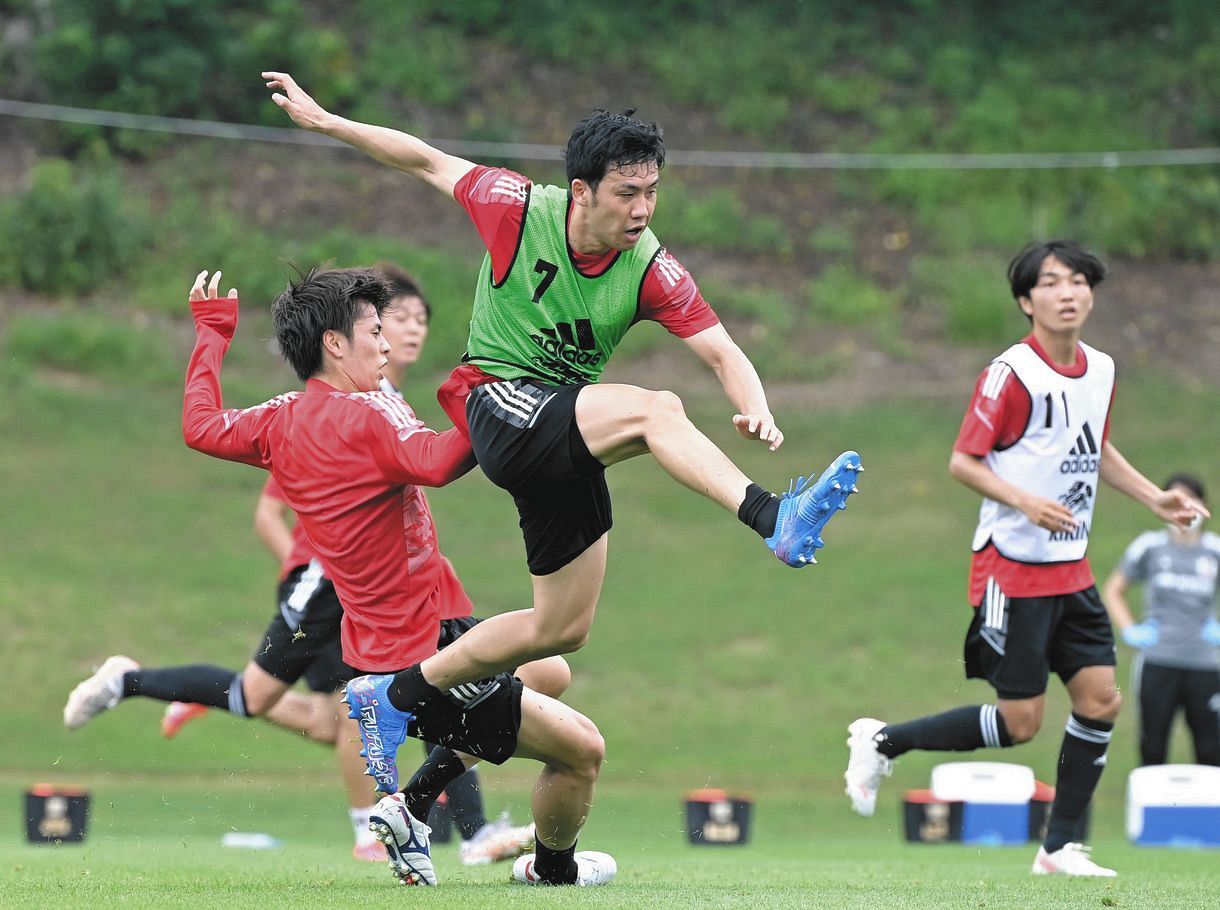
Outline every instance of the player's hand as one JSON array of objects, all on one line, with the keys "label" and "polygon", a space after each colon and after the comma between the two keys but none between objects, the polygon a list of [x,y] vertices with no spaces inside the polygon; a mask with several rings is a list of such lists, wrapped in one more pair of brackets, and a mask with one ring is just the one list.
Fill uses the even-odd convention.
[{"label": "player's hand", "polygon": [[[189,294],[189,300],[193,302],[219,298],[220,281],[222,273],[217,270],[212,276],[209,283],[207,277],[209,272],[205,269],[198,274]],[[237,288],[230,288],[227,296],[234,299],[238,297]]]},{"label": "player's hand", "polygon": [[775,451],[781,446],[784,438],[782,431],[775,425],[773,417],[768,414],[759,415],[753,414],[735,414],[732,419],[735,427],[739,434],[747,439],[758,440],[767,443],[770,451]]},{"label": "player's hand", "polygon": [[1060,502],[1035,496],[1031,496],[1019,506],[1021,510],[1031,522],[1040,527],[1053,532],[1064,532],[1073,531],[1077,528],[1079,523],[1073,512]]},{"label": "player's hand", "polygon": [[1201,632],[1202,639],[1208,644],[1216,647],[1220,647],[1220,621],[1213,617],[1204,626]]},{"label": "player's hand", "polygon": [[1130,625],[1122,630],[1122,636],[1124,641],[1128,646],[1140,650],[1146,649],[1157,644],[1159,640],[1159,623],[1153,618],[1137,624]]},{"label": "player's hand", "polygon": [[1203,504],[1180,488],[1175,487],[1160,492],[1151,503],[1151,507],[1155,514],[1164,521],[1171,523],[1183,530],[1193,527],[1204,518],[1211,518],[1210,513]]},{"label": "player's hand", "polygon": [[329,115],[314,99],[298,86],[294,79],[288,74],[268,71],[261,74],[266,81],[266,86],[273,90],[272,100],[288,114],[295,124],[307,130],[321,131]]}]

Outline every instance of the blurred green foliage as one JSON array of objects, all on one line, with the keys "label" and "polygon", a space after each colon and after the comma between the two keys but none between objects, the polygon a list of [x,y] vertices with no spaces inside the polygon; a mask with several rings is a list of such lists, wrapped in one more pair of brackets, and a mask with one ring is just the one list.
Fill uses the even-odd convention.
[{"label": "blurred green foliage", "polygon": [[134,259],[149,230],[146,212],[130,199],[121,176],[104,151],[75,165],[62,159],[44,159],[34,167],[30,189],[18,196],[0,200],[0,283],[30,290],[66,294],[84,291],[123,273]]},{"label": "blurred green foliage", "polygon": [[[1204,0],[1126,1],[1071,6],[1040,0],[1009,7],[966,0],[902,0],[880,5],[841,0],[787,0],[742,6],[723,0],[624,0],[613,9],[558,1],[359,0],[348,4],[287,0],[2,0],[7,24],[0,42],[0,94],[104,109],[284,126],[283,114],[267,101],[259,71],[286,68],[325,106],[364,120],[411,128],[444,113],[453,132],[471,139],[524,140],[515,99],[536,98],[535,63],[587,78],[691,112],[704,147],[857,152],[1074,152],[1220,145],[1220,18]],[[835,203],[821,224],[791,223],[758,203],[768,189],[811,179],[803,174],[767,175],[759,197],[745,181],[719,182],[718,171],[668,172],[654,226],[685,260],[707,253],[807,267],[808,295],[761,286],[723,295],[726,307],[744,309],[764,349],[813,318],[870,326],[879,337],[897,337],[909,306],[933,313],[954,340],[991,343],[1012,328],[1010,315],[977,290],[1012,251],[1034,237],[1076,236],[1109,256],[1214,261],[1220,254],[1220,169],[1211,167],[1117,169],[839,172],[830,177]],[[65,157],[37,165],[28,189],[0,201],[0,286],[72,295],[126,277],[124,292],[135,304],[169,310],[199,267],[220,265],[242,288],[244,301],[263,307],[283,285],[292,264],[400,259],[415,267],[446,303],[468,307],[475,260],[321,222],[271,227],[234,214],[210,188],[165,176],[194,166],[187,143],[168,149],[159,134],[68,125],[38,126],[39,145]],[[898,274],[880,268],[864,244],[879,209],[915,241]],[[98,147],[156,164],[158,186],[134,188]],[[434,350],[460,354],[465,317],[435,324]],[[539,178],[544,166],[520,166]]]}]

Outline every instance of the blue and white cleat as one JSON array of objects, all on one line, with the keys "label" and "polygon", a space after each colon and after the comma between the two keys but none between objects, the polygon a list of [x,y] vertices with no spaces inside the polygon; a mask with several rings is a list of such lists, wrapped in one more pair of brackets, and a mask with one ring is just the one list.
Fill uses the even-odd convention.
[{"label": "blue and white cleat", "polygon": [[369,829],[377,839],[385,845],[391,871],[402,884],[413,886],[437,886],[437,880],[431,858],[429,841],[431,830],[428,825],[414,818],[407,809],[402,794],[394,793],[381,799],[370,813]]},{"label": "blue and white cleat", "polygon": [[848,496],[858,491],[856,484],[857,475],[863,470],[859,455],[852,450],[840,455],[822,474],[815,483],[812,478],[798,477],[781,498],[775,532],[765,542],[780,560],[790,566],[799,568],[816,563],[815,551],[825,545],[820,533],[836,511],[845,509]]},{"label": "blue and white cleat", "polygon": [[396,764],[396,752],[406,738],[408,725],[414,718],[412,714],[394,708],[388,698],[387,690],[394,677],[390,674],[359,676],[350,681],[345,688],[343,699],[350,709],[348,717],[357,720],[363,747],[359,753],[367,762],[366,774],[376,779],[376,791],[392,794],[398,792],[398,772]]}]

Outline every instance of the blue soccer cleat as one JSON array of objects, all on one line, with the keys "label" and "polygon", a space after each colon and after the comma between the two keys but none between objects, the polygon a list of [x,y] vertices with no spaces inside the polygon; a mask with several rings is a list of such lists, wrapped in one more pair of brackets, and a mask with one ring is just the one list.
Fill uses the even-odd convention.
[{"label": "blue soccer cleat", "polygon": [[856,481],[858,473],[863,470],[859,455],[852,450],[842,454],[827,468],[815,483],[812,478],[798,477],[781,498],[775,531],[765,542],[780,560],[790,566],[798,568],[817,563],[814,552],[825,545],[820,532],[836,511],[845,509],[847,497],[857,492]]},{"label": "blue soccer cleat", "polygon": [[389,701],[387,690],[394,677],[390,674],[359,676],[350,681],[345,688],[343,700],[350,707],[349,718],[357,720],[363,747],[359,753],[367,762],[366,774],[375,778],[377,791],[393,794],[398,791],[398,773],[396,763],[396,752],[406,738],[408,725],[414,718],[412,714],[395,709]]}]

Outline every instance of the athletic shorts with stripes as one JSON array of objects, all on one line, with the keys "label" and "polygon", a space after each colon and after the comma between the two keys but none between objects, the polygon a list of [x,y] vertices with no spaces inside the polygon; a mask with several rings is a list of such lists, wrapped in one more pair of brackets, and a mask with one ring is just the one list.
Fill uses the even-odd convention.
[{"label": "athletic shorts with stripes", "polygon": [[583,385],[553,386],[526,379],[486,383],[472,389],[466,404],[470,437],[476,458],[487,478],[513,495],[518,509],[530,573],[539,576],[550,574],[569,564],[610,529],[612,524],[611,503],[602,465],[588,450],[575,420],[575,402]]},{"label": "athletic shorts with stripes", "polygon": [[[445,746],[495,764],[503,764],[516,750],[521,720],[522,682],[511,673],[504,672],[482,680],[458,686],[415,705],[410,709],[416,718],[409,724],[408,734],[429,744]],[[441,620],[438,637],[438,650],[446,647],[482,620],[468,616]],[[355,675],[365,675],[361,670]]]},{"label": "athletic shorts with stripes", "polygon": [[967,677],[987,679],[1001,699],[1021,699],[1039,696],[1046,691],[1050,671],[1054,671],[1065,684],[1080,670],[1088,666],[1115,666],[1115,642],[1109,618],[1095,586],[1071,594],[1025,598],[1008,598],[992,578],[987,584],[982,602],[976,609],[965,640],[964,651]]},{"label": "athletic shorts with stripes", "polygon": [[279,607],[269,624],[253,660],[259,667],[278,680],[291,685],[303,677],[312,692],[333,693],[358,674],[343,661],[340,640],[341,606],[331,581],[325,577],[320,562],[315,560],[292,570],[279,585]]}]

